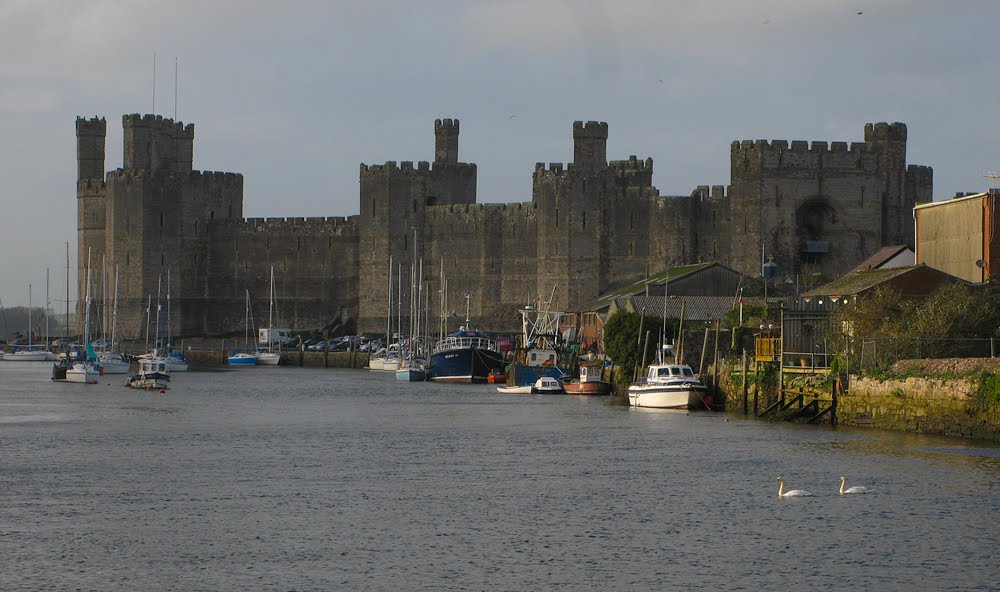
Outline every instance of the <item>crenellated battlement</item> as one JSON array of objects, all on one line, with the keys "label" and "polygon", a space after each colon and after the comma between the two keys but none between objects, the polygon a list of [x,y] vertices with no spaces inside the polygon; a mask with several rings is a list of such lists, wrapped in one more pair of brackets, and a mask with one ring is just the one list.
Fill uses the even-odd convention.
[{"label": "crenellated battlement", "polygon": [[629,159],[609,162],[609,167],[619,172],[644,172],[653,173],[653,158],[647,158],[644,160],[639,160],[636,155],[630,155]]},{"label": "crenellated battlement", "polygon": [[456,166],[460,169],[476,170],[477,165],[472,163],[457,163],[451,164],[435,162],[419,161],[415,168],[413,161],[387,161],[383,164],[369,164],[361,163],[359,166],[359,175],[363,176],[369,176],[391,174],[424,174],[445,168],[449,170],[454,170]]},{"label": "crenellated battlement", "polygon": [[220,226],[234,229],[243,232],[266,233],[310,233],[320,235],[341,234],[345,232],[353,232],[357,230],[357,217],[253,217],[230,220],[221,220],[217,222]]},{"label": "crenellated battlement", "polygon": [[78,194],[87,193],[93,194],[98,193],[103,193],[106,189],[106,184],[103,179],[91,178],[77,180],[77,190]]},{"label": "crenellated battlement", "polygon": [[790,141],[786,140],[767,140],[760,139],[752,140],[732,141],[731,146],[731,152],[758,153],[780,151],[801,154],[819,154],[828,152],[837,153],[860,153],[875,152],[877,148],[865,142],[855,142],[849,143],[841,141],[836,142],[816,141],[811,142],[800,140]]},{"label": "crenellated battlement", "polygon": [[444,131],[453,131],[458,132],[460,128],[460,122],[458,119],[445,118],[441,119],[436,119],[434,125],[435,132]]},{"label": "crenellated battlement", "polygon": [[608,124],[605,122],[589,121],[585,122],[581,121],[574,121],[573,126],[573,138],[587,138],[607,140],[608,136]]},{"label": "crenellated battlement", "polygon": [[76,129],[78,135],[93,135],[106,136],[106,119],[103,117],[97,118],[99,117],[86,118],[77,116],[76,121]]},{"label": "crenellated battlement", "polygon": [[700,185],[691,193],[691,197],[702,200],[711,199],[724,199],[730,197],[731,186],[715,185]]},{"label": "crenellated battlement", "polygon": [[155,128],[160,130],[172,132],[177,137],[183,137],[188,136],[193,138],[194,130],[194,124],[188,124],[158,115],[133,113],[122,116],[123,127],[127,129],[143,127],[144,128]]},{"label": "crenellated battlement", "polygon": [[907,139],[907,128],[905,124],[897,122],[891,124],[884,122],[878,123],[866,123],[864,133],[866,142],[886,141],[905,142]]}]

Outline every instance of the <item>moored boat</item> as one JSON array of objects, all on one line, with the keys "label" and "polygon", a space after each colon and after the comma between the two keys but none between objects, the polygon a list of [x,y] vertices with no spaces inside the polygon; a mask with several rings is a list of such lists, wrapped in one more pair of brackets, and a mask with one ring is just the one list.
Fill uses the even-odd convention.
[{"label": "moored boat", "polygon": [[584,365],[579,368],[579,379],[573,380],[567,380],[563,382],[563,388],[567,394],[592,395],[609,395],[613,386],[608,382],[601,380],[601,368],[598,366],[588,366]]},{"label": "moored boat", "polygon": [[139,368],[137,373],[130,376],[126,384],[130,387],[151,390],[161,390],[169,388],[170,374],[165,358],[147,358],[139,360]]},{"label": "moored boat", "polygon": [[503,353],[499,350],[496,340],[490,338],[483,333],[463,328],[459,331],[451,334],[436,343],[430,359],[430,380],[441,382],[486,382],[491,372],[503,368],[504,364]]},{"label": "moored boat", "polygon": [[665,409],[697,409],[706,407],[707,387],[696,377],[690,366],[679,364],[654,364],[649,366],[645,377],[628,388],[629,401],[632,406]]},{"label": "moored boat", "polygon": [[130,369],[130,364],[121,353],[113,351],[106,351],[99,354],[98,359],[104,374],[128,374]]},{"label": "moored boat", "polygon": [[236,367],[244,367],[257,365],[258,355],[256,352],[250,352],[238,351],[228,357],[227,360],[228,365]]},{"label": "moored boat", "polygon": [[531,388],[531,392],[534,394],[564,394],[563,384],[555,378],[546,376],[543,376],[534,383]]}]

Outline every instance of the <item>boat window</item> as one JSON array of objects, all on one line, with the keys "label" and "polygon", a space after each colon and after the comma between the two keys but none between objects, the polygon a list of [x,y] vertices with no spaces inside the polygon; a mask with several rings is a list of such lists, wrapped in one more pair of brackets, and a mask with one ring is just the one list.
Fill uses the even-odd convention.
[{"label": "boat window", "polygon": [[670,370],[671,374],[675,376],[680,375],[681,373],[680,369],[676,367],[671,367]]},{"label": "boat window", "polygon": [[683,368],[683,372],[684,376],[688,377],[692,377],[694,376],[693,371],[691,368]]},{"label": "boat window", "polygon": [[669,376],[670,374],[670,369],[668,368],[660,368],[658,374],[660,376]]}]

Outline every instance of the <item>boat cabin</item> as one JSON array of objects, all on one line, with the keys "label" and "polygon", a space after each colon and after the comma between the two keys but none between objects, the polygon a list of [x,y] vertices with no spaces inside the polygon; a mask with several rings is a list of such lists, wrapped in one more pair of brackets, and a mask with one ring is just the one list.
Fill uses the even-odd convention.
[{"label": "boat cabin", "polygon": [[696,379],[694,372],[688,365],[655,365],[648,368],[647,381],[652,382],[661,382],[669,380],[687,379],[692,380]]}]

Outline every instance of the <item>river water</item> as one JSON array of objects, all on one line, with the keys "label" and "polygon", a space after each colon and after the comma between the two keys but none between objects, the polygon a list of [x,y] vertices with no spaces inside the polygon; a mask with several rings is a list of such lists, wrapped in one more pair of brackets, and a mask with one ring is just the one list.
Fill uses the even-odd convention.
[{"label": "river water", "polygon": [[[773,424],[717,414],[635,410],[609,406],[604,399],[571,396],[499,395],[491,385],[396,384],[390,375],[361,371],[272,367],[175,375],[171,391],[161,394],[123,388],[124,377],[107,377],[97,386],[50,383],[48,364],[0,363],[0,590],[703,590],[818,589],[893,590],[997,590],[1000,582],[995,553],[1000,534],[1000,447],[893,433]],[[781,474],[791,488],[812,490],[812,498],[778,499],[775,478]],[[874,487],[876,493],[840,497],[836,492],[841,474],[852,484]]]}]

